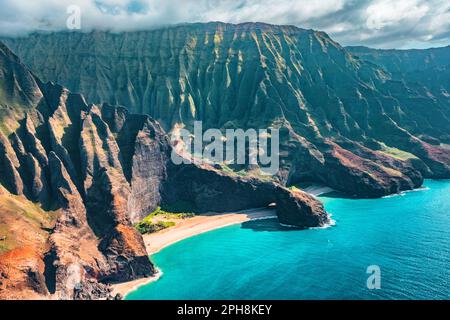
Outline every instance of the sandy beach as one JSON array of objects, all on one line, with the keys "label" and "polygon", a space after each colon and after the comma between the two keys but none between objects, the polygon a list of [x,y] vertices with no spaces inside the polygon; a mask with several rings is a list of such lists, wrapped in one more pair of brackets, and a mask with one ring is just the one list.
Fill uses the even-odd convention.
[{"label": "sandy beach", "polygon": [[123,298],[127,294],[135,290],[144,285],[146,285],[159,279],[162,274],[161,271],[158,270],[156,274],[151,277],[139,279],[132,281],[121,283],[116,284],[112,285],[112,296],[117,296],[115,295],[120,294]]},{"label": "sandy beach", "polygon": [[[168,246],[184,239],[216,229],[253,220],[271,218],[277,217],[275,209],[267,208],[261,209],[254,209],[241,211],[233,213],[211,213],[199,215],[179,221],[175,226],[152,234],[144,235],[143,237],[148,254],[151,255],[156,253]],[[112,285],[113,291],[113,295],[119,294],[123,296],[135,290],[139,287],[158,280],[162,272],[158,272],[155,276],[148,278],[140,279],[133,281]]]},{"label": "sandy beach", "polygon": [[[143,235],[143,237],[147,252],[150,255],[154,254],[166,247],[187,238],[197,235],[220,228],[253,220],[271,218],[276,218],[276,208],[259,208],[240,211],[232,213],[208,213],[177,221],[175,226],[151,234]],[[148,278],[140,279],[133,281],[113,285],[113,295],[119,294],[124,297],[129,293],[141,286],[150,283],[159,279],[162,272],[158,272],[155,276]],[[322,194],[335,191],[328,187],[320,185],[312,185],[302,190],[314,196],[318,196]]]},{"label": "sandy beach", "polygon": [[321,195],[335,191],[335,190],[329,187],[317,184],[315,184],[301,189],[301,190],[311,195],[316,197]]},{"label": "sandy beach", "polygon": [[158,252],[162,249],[181,240],[209,231],[227,226],[240,223],[251,220],[273,217],[276,217],[275,209],[254,209],[242,211],[234,213],[213,213],[195,216],[195,217],[180,221],[176,226],[166,229],[156,233],[145,235],[143,236],[147,251],[150,255]]}]

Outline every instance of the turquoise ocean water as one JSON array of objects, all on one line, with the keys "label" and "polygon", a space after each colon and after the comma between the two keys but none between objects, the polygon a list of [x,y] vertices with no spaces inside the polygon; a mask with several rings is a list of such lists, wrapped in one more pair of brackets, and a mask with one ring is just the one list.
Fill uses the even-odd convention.
[{"label": "turquoise ocean water", "polygon": [[[161,279],[129,294],[126,299],[450,299],[450,181],[428,181],[424,184],[426,189],[375,200],[357,200],[338,198],[320,197],[336,222],[335,226],[324,229],[317,229],[289,231],[280,229],[275,220],[261,220],[228,227],[196,236],[177,243],[152,256],[153,260],[163,273]],[[371,291],[367,287],[367,268],[371,265],[378,265],[381,271],[381,289]]]}]

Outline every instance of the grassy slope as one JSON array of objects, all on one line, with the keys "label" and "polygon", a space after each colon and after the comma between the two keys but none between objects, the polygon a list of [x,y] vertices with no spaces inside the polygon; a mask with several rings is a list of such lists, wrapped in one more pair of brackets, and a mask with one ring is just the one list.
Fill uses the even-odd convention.
[{"label": "grassy slope", "polygon": [[165,211],[158,207],[155,211],[150,214],[141,221],[135,224],[135,228],[142,234],[153,233],[176,225],[176,220],[185,219],[195,215],[191,213],[174,213]]},{"label": "grassy slope", "polygon": [[381,143],[383,147],[380,151],[381,152],[387,155],[397,159],[402,160],[416,159],[418,158],[414,155],[408,152],[401,150],[397,148],[390,147],[386,145],[383,143]]},{"label": "grassy slope", "polygon": [[56,212],[46,212],[37,205],[27,200],[20,196],[14,196],[7,192],[4,188],[0,186],[0,255],[14,249],[30,245],[37,245],[38,248],[43,249],[48,236],[47,228],[51,228],[54,223],[56,216]]}]

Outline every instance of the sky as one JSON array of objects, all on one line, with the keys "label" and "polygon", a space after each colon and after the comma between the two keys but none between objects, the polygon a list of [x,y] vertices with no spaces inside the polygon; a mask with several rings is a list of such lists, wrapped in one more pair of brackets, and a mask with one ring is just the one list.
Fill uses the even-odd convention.
[{"label": "sky", "polygon": [[[250,22],[264,22],[274,24],[287,24],[324,31],[343,45],[364,45],[376,48],[424,48],[450,45],[450,0],[271,0],[32,0],[0,0],[0,35],[5,36],[22,35],[39,30],[52,31],[67,30],[67,20],[71,19],[72,27],[74,22],[79,21],[82,31],[101,30],[109,30],[114,32],[152,29],[168,25],[189,22],[197,22],[220,21],[233,23]],[[73,14],[79,10],[80,20],[74,20]]]}]

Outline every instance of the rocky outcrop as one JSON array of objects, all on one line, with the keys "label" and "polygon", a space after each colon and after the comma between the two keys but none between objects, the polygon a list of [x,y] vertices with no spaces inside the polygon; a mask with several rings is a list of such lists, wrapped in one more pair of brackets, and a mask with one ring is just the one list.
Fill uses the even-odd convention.
[{"label": "rocky outcrop", "polygon": [[[330,223],[330,218],[326,213],[321,203],[312,197],[305,193],[297,190],[295,191],[289,191],[285,189],[277,189],[277,215],[280,223],[286,226],[306,228],[313,227],[321,227]],[[303,214],[298,214],[300,212]]]},{"label": "rocky outcrop", "polygon": [[73,299],[77,288],[84,281],[90,278],[99,280],[102,274],[108,270],[107,262],[103,253],[99,251],[99,240],[95,235],[89,226],[87,218],[87,212],[79,193],[74,185],[71,181],[69,176],[61,161],[53,151],[49,156],[49,164],[51,175],[51,182],[54,190],[53,191],[61,208],[61,214],[57,221],[53,232],[50,238],[51,249],[48,253],[47,268],[52,269],[48,274],[54,276],[53,280],[48,275],[46,280],[50,283],[54,283],[54,293],[61,299]]},{"label": "rocky outcrop", "polygon": [[105,104],[102,108],[102,117],[117,138],[117,143],[120,150],[120,159],[124,175],[127,180],[131,185],[130,196],[128,203],[128,209],[131,221],[135,222],[143,218],[150,212],[154,211],[161,201],[160,193],[161,183],[166,177],[166,168],[170,155],[170,148],[168,139],[164,131],[159,124],[148,116],[131,114],[123,107],[116,107]]},{"label": "rocky outcrop", "polygon": [[13,193],[18,195],[24,193],[24,187],[22,179],[18,171],[20,167],[19,161],[17,157],[10,144],[2,133],[0,133],[0,181],[5,187]]},{"label": "rocky outcrop", "polygon": [[422,175],[412,167],[401,161],[398,164],[394,159],[375,152],[363,146],[352,143],[348,144],[344,143],[346,149],[333,142],[328,142],[326,146],[322,146],[323,162],[316,162],[311,166],[317,179],[333,188],[337,190],[346,190],[348,195],[360,197],[379,197],[419,187],[423,181]]},{"label": "rocky outcrop", "polygon": [[38,299],[49,295],[44,275],[45,266],[42,260],[41,253],[28,245],[28,247],[16,248],[11,250],[6,253],[0,255],[0,299],[3,300],[7,299],[16,300],[27,298],[30,299]]},{"label": "rocky outcrop", "polygon": [[155,271],[154,267],[148,263],[148,255],[145,249],[144,243],[140,234],[138,234],[134,228],[124,224],[119,224],[100,243],[100,247],[105,254],[109,262],[109,267],[107,272],[103,276],[102,280],[110,282],[122,282],[153,275]]},{"label": "rocky outcrop", "polygon": [[49,230],[53,227],[55,218],[52,212],[46,212],[38,206],[33,204],[23,196],[12,195],[7,189],[0,185],[0,300],[7,299],[37,299],[48,296],[49,294],[45,278],[45,264],[43,260],[43,256],[48,250],[47,240],[49,236]]},{"label": "rocky outcrop", "polygon": [[278,220],[284,224],[301,228],[323,226],[329,222],[329,217],[320,202],[306,193],[299,191],[294,193],[279,184],[269,181],[265,181],[252,177],[243,177],[236,174],[226,173],[209,165],[201,165],[193,164],[178,166],[169,164],[168,177],[163,186],[163,204],[174,207],[181,206],[186,210],[202,213],[236,211],[252,208],[262,208],[276,203]]}]

